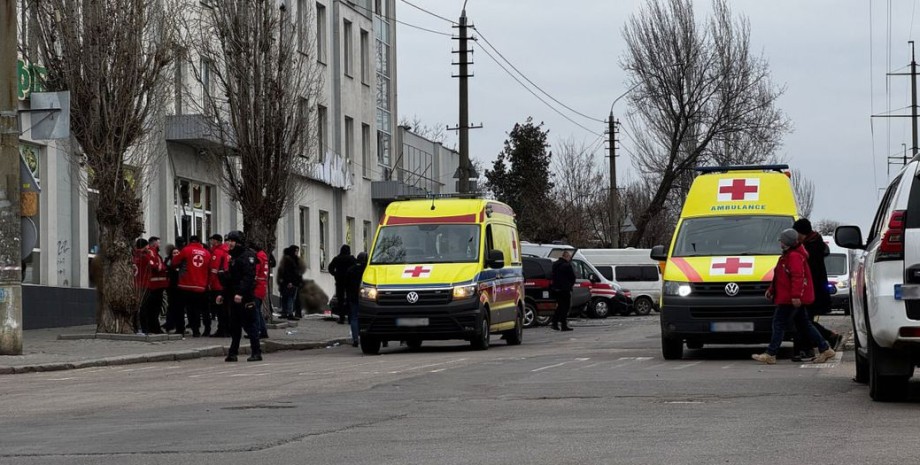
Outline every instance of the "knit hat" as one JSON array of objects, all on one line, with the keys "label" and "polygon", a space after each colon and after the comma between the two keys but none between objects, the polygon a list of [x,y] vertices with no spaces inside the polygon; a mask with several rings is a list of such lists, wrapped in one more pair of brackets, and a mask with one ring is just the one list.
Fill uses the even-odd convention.
[{"label": "knit hat", "polygon": [[787,246],[792,247],[796,245],[798,241],[798,232],[794,229],[786,229],[779,235],[779,240],[782,244]]},{"label": "knit hat", "polygon": [[800,234],[807,235],[813,231],[811,222],[806,218],[801,218],[794,222],[793,229]]}]

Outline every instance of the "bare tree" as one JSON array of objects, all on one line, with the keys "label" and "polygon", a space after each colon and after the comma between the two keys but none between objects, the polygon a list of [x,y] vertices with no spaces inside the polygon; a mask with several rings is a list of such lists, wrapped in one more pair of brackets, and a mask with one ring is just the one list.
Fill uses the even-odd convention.
[{"label": "bare tree", "polygon": [[810,217],[812,213],[814,201],[814,195],[815,191],[814,184],[803,175],[800,170],[794,169],[791,172],[791,181],[795,198],[798,205],[799,215],[806,218]]},{"label": "bare tree", "polygon": [[813,230],[824,236],[833,236],[837,228],[841,225],[838,221],[824,218],[826,219],[820,219],[814,222],[813,223]]},{"label": "bare tree", "polygon": [[317,63],[315,37],[311,34],[297,34],[296,22],[311,26],[313,11],[296,11],[296,18],[275,1],[227,0],[200,7],[200,22],[186,25],[186,36],[191,40],[185,51],[190,55],[197,54],[205,66],[195,68],[195,79],[205,91],[198,99],[202,111],[210,117],[213,133],[219,134],[224,143],[210,153],[221,167],[224,189],[241,207],[246,235],[269,251],[275,247],[277,223],[292,202],[302,195],[305,182],[298,182],[297,177],[307,174],[311,163],[323,161],[324,147],[320,147],[317,129],[310,123],[318,118],[315,114],[322,85],[322,71]]},{"label": "bare tree", "polygon": [[723,162],[754,148],[763,151],[762,156],[767,158],[778,146],[789,125],[785,115],[774,106],[783,91],[771,84],[767,60],[750,54],[750,25],[745,18],[733,18],[725,0],[713,0],[713,14],[706,25],[698,24],[690,0],[650,0],[642,12],[633,16],[622,32],[628,48],[621,64],[630,76],[628,84],[635,88],[628,96],[632,108],[631,131],[635,145],[636,166],[641,174],[654,180],[653,194],[646,208],[635,218],[637,231],[632,235],[629,244],[635,246],[641,243],[655,217],[661,214],[674,187],[681,177],[692,177],[692,169],[701,162]]},{"label": "bare tree", "polygon": [[544,215],[545,221],[551,224],[567,238],[570,244],[581,247],[609,243],[609,229],[604,221],[609,217],[598,210],[610,210],[599,204],[606,198],[607,184],[604,173],[597,164],[591,148],[569,139],[557,144],[556,155],[552,162],[555,182],[552,194],[558,211],[556,215]]},{"label": "bare tree", "polygon": [[431,141],[443,144],[446,142],[447,136],[445,131],[447,126],[442,124],[437,124],[430,126],[424,123],[417,115],[413,115],[411,120],[404,116],[400,120],[399,126],[407,127],[414,133]]},{"label": "bare tree", "polygon": [[133,332],[133,316],[138,307],[133,280],[132,249],[134,240],[143,233],[143,218],[137,174],[150,162],[151,151],[145,149],[147,137],[159,136],[152,123],[165,99],[164,73],[172,60],[175,12],[169,0],[110,0],[104,1],[28,0],[26,7],[35,43],[24,46],[24,54],[47,67],[46,88],[54,91],[69,90],[71,102],[72,160],[86,165],[88,188],[96,193],[91,200],[95,204],[100,233],[100,251],[94,259],[98,291],[97,332]]}]

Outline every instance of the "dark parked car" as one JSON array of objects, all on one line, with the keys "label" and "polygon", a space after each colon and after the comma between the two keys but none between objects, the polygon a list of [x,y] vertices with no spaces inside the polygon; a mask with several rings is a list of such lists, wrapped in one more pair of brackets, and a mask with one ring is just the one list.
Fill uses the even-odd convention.
[{"label": "dark parked car", "polygon": [[[523,265],[523,271],[525,282],[525,303],[524,326],[529,327],[548,324],[556,307],[556,302],[552,297],[550,290],[553,260],[529,256],[522,257]],[[573,289],[572,302],[572,308],[570,316],[583,314],[590,300],[590,288],[577,286]]]}]

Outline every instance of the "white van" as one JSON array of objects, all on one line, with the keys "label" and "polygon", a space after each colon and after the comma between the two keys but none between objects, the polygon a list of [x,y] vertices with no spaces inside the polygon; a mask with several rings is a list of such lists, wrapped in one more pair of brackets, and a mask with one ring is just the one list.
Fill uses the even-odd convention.
[{"label": "white van", "polygon": [[630,289],[636,313],[640,315],[647,315],[652,309],[657,310],[662,287],[662,280],[658,261],[650,259],[650,249],[583,249],[579,250],[605,277]]},{"label": "white van", "polygon": [[521,248],[523,254],[538,257],[556,259],[560,257],[564,251],[569,250],[574,252],[572,266],[578,279],[578,286],[589,287],[591,291],[591,300],[587,308],[589,316],[596,318],[605,318],[611,314],[628,315],[634,311],[633,301],[630,296],[630,290],[624,288],[614,281],[606,279],[579,250],[569,245],[561,244],[538,244],[522,241]]},{"label": "white van", "polygon": [[849,251],[837,245],[832,236],[822,236],[829,249],[829,254],[825,258],[825,262],[828,280],[829,284],[836,287],[836,293],[831,295],[831,309],[838,309],[843,310],[845,315],[850,314]]}]

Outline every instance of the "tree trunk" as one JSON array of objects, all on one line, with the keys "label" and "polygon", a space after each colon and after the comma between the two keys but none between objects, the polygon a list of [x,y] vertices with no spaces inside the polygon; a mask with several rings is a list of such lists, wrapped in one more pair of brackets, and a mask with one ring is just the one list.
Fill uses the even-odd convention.
[{"label": "tree trunk", "polygon": [[668,193],[677,175],[673,172],[669,172],[664,174],[662,181],[659,186],[654,197],[651,202],[639,217],[637,224],[635,225],[636,229],[629,241],[629,247],[638,248],[645,235],[648,225],[653,218],[660,214],[667,199]]},{"label": "tree trunk", "polygon": [[98,304],[97,315],[97,332],[130,334],[135,332],[134,322],[138,307],[138,303],[134,280],[134,267],[130,242],[124,239],[123,229],[121,225],[101,225],[100,245],[101,249],[94,261],[94,271],[96,279]]}]

